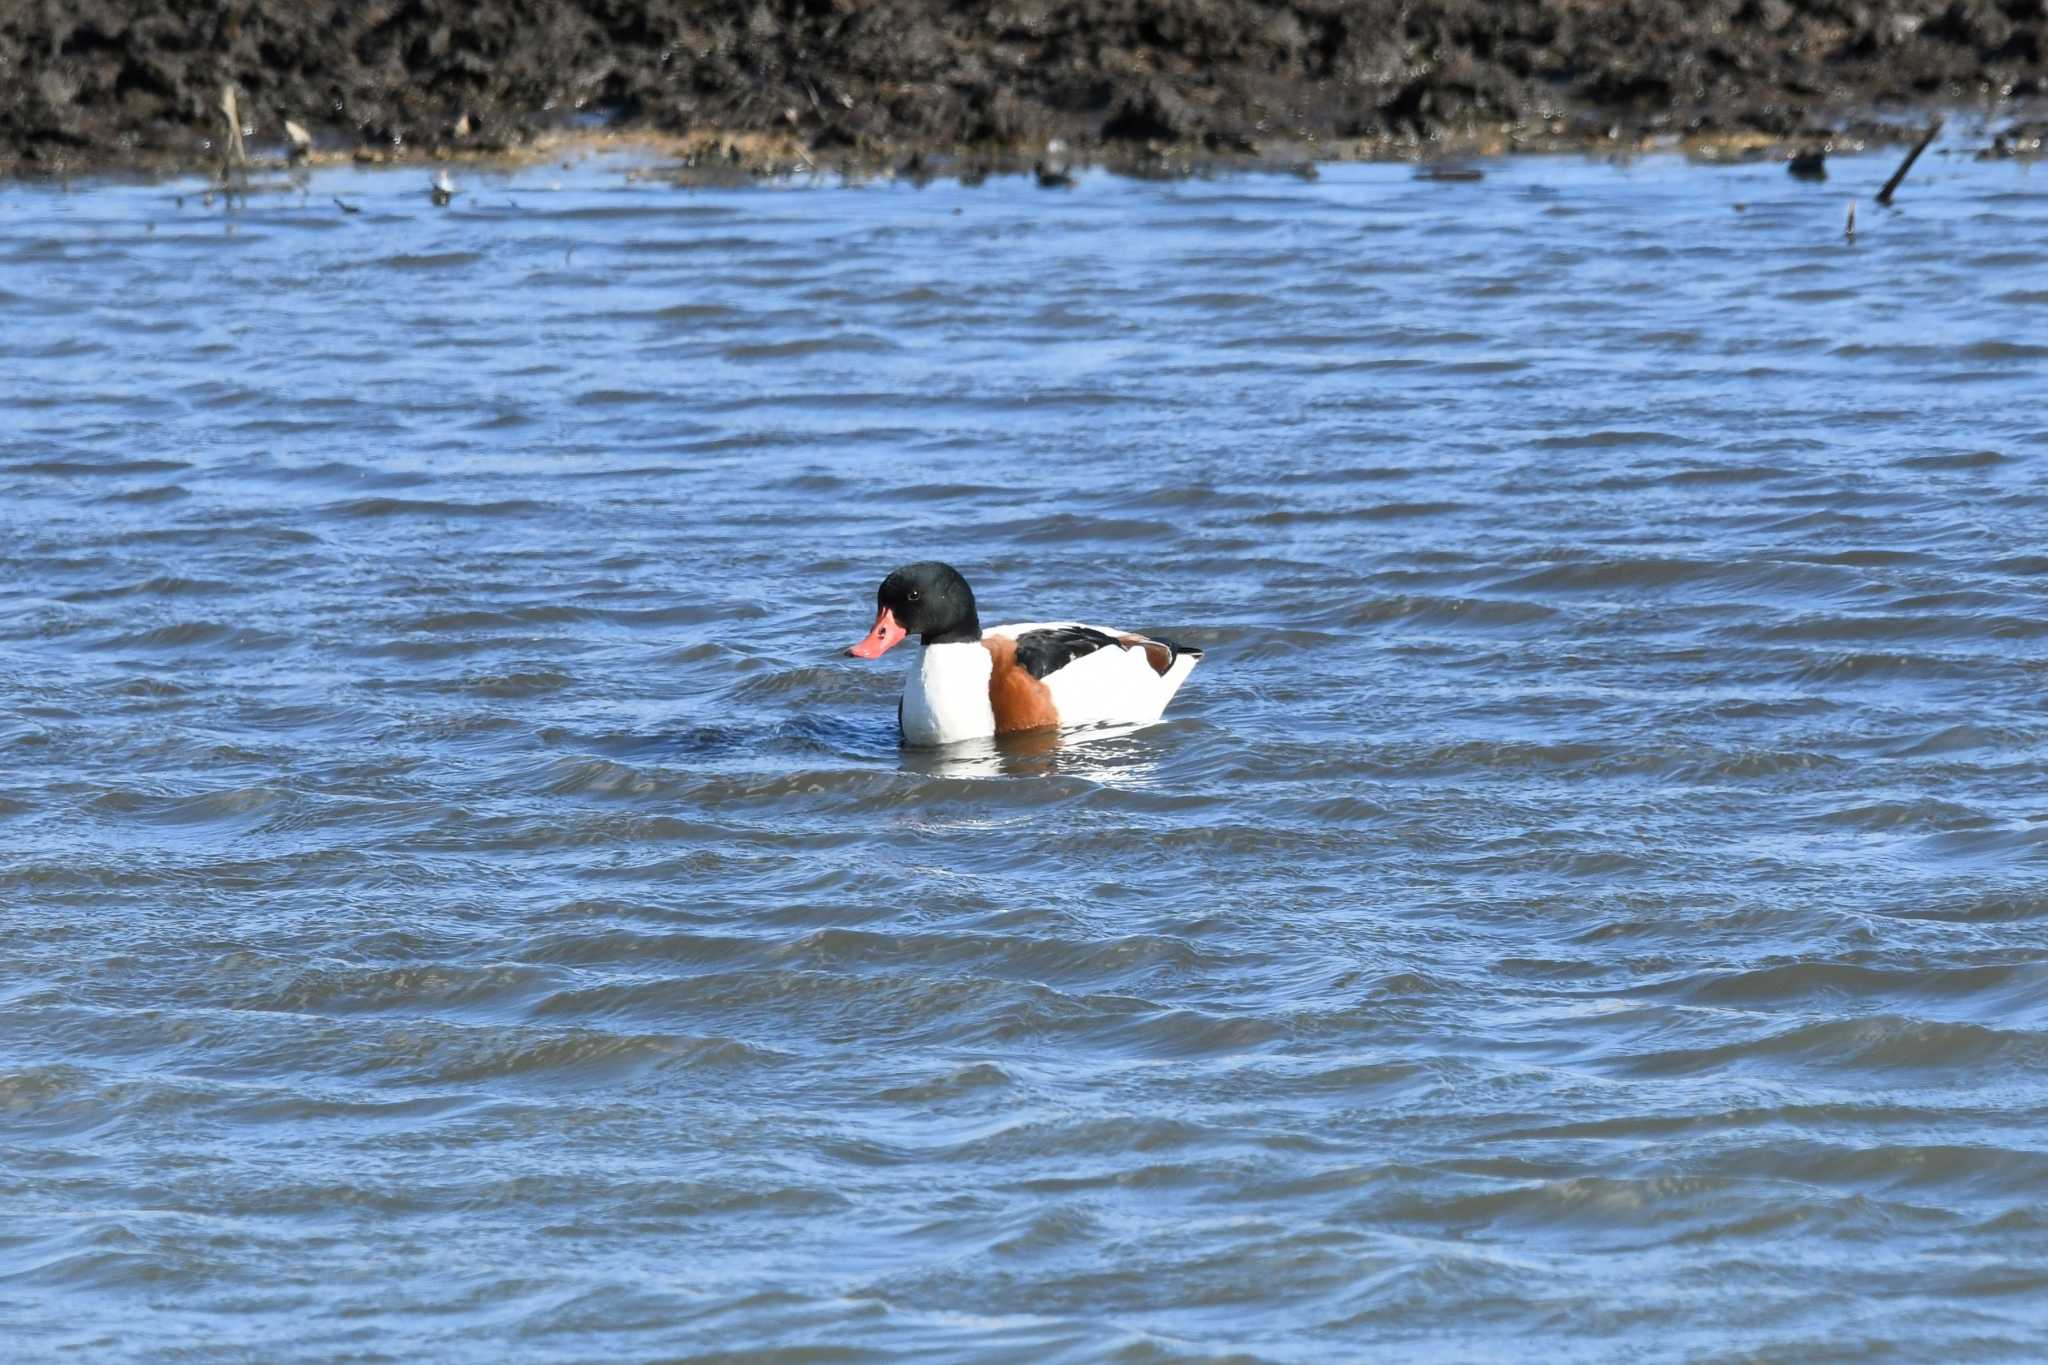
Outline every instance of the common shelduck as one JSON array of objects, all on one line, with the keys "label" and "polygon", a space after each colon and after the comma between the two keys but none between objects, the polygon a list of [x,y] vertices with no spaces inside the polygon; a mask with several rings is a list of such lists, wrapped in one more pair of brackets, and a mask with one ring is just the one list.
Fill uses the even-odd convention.
[{"label": "common shelduck", "polygon": [[897,569],[879,585],[874,628],[847,653],[858,658],[875,659],[913,634],[921,637],[921,656],[909,677],[898,709],[902,737],[912,745],[939,745],[1041,728],[1154,723],[1203,655],[1201,650],[1122,630],[1065,622],[1005,625],[983,630],[969,583],[947,563],[923,562]]}]

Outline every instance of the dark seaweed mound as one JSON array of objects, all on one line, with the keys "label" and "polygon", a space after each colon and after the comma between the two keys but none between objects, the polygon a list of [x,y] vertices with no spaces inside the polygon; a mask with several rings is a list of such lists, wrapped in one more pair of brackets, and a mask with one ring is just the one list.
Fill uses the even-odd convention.
[{"label": "dark seaweed mound", "polygon": [[962,148],[1020,149],[1057,134],[1099,154],[1159,145],[1232,153],[1280,140],[1404,140],[1492,127],[1596,137],[1608,130],[1814,132],[1849,110],[2004,99],[2044,92],[2045,0],[1360,0],[1356,3],[1256,3],[1252,0],[1091,0],[1070,4],[962,0],[557,0],[268,0],[194,5],[177,0],[32,0],[0,10],[0,169],[62,171],[205,155],[224,83],[240,88],[244,118],[274,143],[289,117],[331,142],[393,150],[508,147],[549,122],[584,116],[638,129],[786,135],[805,147],[879,155]]}]

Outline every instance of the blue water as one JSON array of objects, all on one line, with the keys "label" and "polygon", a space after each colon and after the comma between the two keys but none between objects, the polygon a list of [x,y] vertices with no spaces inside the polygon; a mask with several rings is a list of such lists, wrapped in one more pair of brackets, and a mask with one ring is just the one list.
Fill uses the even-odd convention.
[{"label": "blue water", "polygon": [[[459,177],[455,203],[432,207],[423,172],[337,172],[229,203],[188,184],[0,188],[0,1327],[16,1360],[1827,1360],[2031,1360],[2048,1354],[2048,550],[2048,211],[2035,168],[1933,152],[1886,211],[1870,203],[1893,159],[1836,157],[1822,186],[1765,165],[1519,158],[1447,184],[1386,164],[1219,180],[687,188],[604,161]],[[888,569],[924,557],[960,565],[991,621],[1072,617],[1167,633],[1208,651],[1163,725],[906,754],[893,733],[905,655],[847,660]]]}]

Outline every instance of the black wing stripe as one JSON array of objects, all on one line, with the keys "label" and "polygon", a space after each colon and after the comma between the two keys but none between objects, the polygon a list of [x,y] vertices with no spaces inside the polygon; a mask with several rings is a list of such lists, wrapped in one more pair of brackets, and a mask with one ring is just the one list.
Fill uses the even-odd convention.
[{"label": "black wing stripe", "polygon": [[1067,626],[1025,632],[1016,638],[1016,663],[1034,678],[1042,679],[1074,660],[1116,644],[1116,638],[1106,633],[1083,626]]}]

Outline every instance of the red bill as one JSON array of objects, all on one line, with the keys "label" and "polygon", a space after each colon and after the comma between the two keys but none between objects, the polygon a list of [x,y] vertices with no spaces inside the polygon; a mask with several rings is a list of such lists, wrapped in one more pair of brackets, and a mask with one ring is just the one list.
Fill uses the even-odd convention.
[{"label": "red bill", "polygon": [[908,631],[897,622],[892,612],[886,607],[881,607],[878,612],[874,626],[866,637],[847,651],[850,656],[867,659],[877,658],[908,637]]}]

